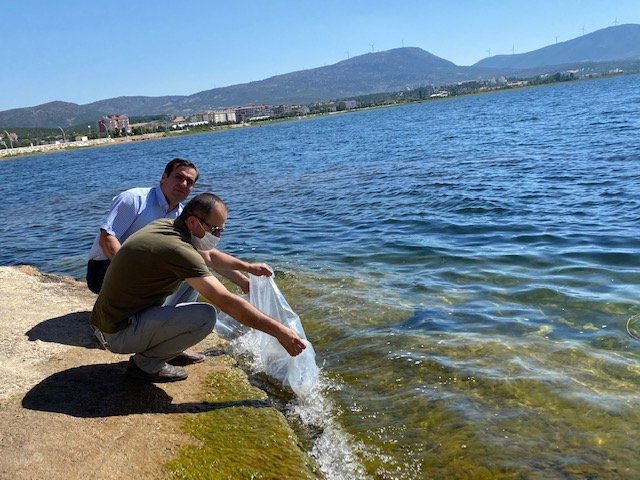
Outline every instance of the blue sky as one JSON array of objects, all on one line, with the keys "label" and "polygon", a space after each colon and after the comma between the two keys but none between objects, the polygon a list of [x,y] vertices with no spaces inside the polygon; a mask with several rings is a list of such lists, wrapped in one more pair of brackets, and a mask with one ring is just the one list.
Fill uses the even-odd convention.
[{"label": "blue sky", "polygon": [[32,106],[56,100],[84,104],[111,97],[137,95],[187,95],[208,89],[259,80],[275,75],[332,64],[353,56],[405,46],[415,46],[460,65],[470,65],[489,55],[522,53],[567,40],[616,24],[640,23],[640,1],[636,0],[459,0],[452,2],[425,0],[273,0],[269,1],[247,0],[221,1],[211,0],[134,0],[127,2],[59,0],[0,0],[0,43],[2,55],[0,70],[0,110]]}]

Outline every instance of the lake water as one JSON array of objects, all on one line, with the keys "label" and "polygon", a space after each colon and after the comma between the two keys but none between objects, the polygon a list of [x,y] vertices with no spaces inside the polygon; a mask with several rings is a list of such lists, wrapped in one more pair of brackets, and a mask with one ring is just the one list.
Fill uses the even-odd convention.
[{"label": "lake water", "polygon": [[5,188],[5,217],[0,227],[0,265],[33,264],[44,271],[83,277],[86,253],[112,197],[125,188],[155,184],[166,162],[177,155],[195,161],[202,173],[194,193],[213,190],[226,200],[231,210],[221,248],[244,259],[270,263],[277,271],[276,282],[300,317],[315,348],[323,379],[322,401],[309,405],[289,403],[290,416],[307,429],[309,447],[329,479],[520,478],[636,478],[640,468],[640,343],[629,334],[640,335],[640,265],[640,76],[635,75],[492,93],[185,137],[0,161],[0,179]]}]

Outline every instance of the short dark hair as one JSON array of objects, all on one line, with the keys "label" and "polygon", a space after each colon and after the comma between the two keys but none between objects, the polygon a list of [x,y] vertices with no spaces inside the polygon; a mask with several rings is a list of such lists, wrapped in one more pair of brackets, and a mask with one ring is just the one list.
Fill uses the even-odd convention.
[{"label": "short dark hair", "polygon": [[224,207],[226,211],[227,207],[222,199],[213,193],[201,193],[191,199],[184,208],[179,217],[185,222],[189,216],[194,216],[198,218],[207,218],[216,205],[216,204],[221,203]]},{"label": "short dark hair", "polygon": [[193,168],[196,172],[196,176],[195,181],[197,181],[200,175],[198,169],[195,164],[187,160],[179,158],[175,158],[166,164],[165,168],[164,173],[167,177],[177,168],[182,167],[186,167]]}]

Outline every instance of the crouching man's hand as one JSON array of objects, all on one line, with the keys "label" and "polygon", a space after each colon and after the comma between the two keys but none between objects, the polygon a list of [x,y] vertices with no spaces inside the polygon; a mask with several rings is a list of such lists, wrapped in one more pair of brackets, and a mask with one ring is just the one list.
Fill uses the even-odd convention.
[{"label": "crouching man's hand", "polygon": [[271,269],[267,264],[263,263],[252,263],[247,265],[248,266],[246,271],[256,276],[269,276],[273,275],[273,271]]},{"label": "crouching man's hand", "polygon": [[290,329],[287,329],[282,332],[282,334],[276,337],[279,342],[291,356],[296,356],[300,354],[306,347],[304,341],[300,338],[296,332]]}]

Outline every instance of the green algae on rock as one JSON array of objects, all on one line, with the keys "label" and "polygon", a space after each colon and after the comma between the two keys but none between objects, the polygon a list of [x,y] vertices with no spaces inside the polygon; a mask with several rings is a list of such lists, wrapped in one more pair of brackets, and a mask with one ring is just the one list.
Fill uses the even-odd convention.
[{"label": "green algae on rock", "polygon": [[205,401],[215,408],[186,420],[184,430],[198,439],[199,444],[183,447],[176,458],[166,465],[171,479],[213,479],[310,480],[323,478],[313,461],[298,445],[296,436],[282,414],[269,401],[265,392],[251,385],[242,370],[224,370],[212,373],[207,379]]}]

